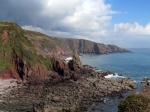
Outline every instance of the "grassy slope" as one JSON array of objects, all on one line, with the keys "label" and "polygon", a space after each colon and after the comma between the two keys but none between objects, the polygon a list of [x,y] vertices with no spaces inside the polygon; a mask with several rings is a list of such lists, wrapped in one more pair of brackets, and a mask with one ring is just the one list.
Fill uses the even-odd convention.
[{"label": "grassy slope", "polygon": [[54,51],[58,49],[58,48],[62,48],[68,50],[70,50],[69,46],[67,46],[67,43],[65,38],[61,38],[48,36],[44,34],[38,32],[30,31],[26,31],[26,35],[33,41],[31,42],[35,42],[33,43],[41,49],[46,50],[46,49],[51,52],[52,51]]},{"label": "grassy slope", "polygon": [[[23,59],[26,63],[27,64],[31,66],[31,65],[35,65],[36,63],[40,63],[47,68],[51,66],[51,62],[50,58],[43,58],[35,49],[33,44],[28,39],[24,34],[25,34],[25,31],[20,28],[16,23],[0,22],[0,53],[2,56],[0,58],[0,72],[6,69],[7,68],[11,68],[12,70],[12,61],[14,57],[19,57]],[[9,30],[9,34],[8,39],[5,43],[2,39],[3,31],[5,30]]]}]

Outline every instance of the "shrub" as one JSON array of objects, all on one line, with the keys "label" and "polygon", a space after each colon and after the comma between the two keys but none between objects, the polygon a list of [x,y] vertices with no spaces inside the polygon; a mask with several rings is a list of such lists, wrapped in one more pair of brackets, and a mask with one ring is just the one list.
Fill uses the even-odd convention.
[{"label": "shrub", "polygon": [[124,101],[121,101],[118,107],[118,112],[142,112],[148,108],[148,104],[150,103],[150,99],[147,98],[143,96],[138,94],[139,95],[135,94],[131,94],[133,95],[129,95]]}]

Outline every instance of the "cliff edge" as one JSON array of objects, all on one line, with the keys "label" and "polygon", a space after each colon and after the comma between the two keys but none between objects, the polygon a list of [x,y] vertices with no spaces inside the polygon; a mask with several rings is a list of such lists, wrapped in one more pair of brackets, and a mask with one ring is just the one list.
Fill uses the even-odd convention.
[{"label": "cliff edge", "polygon": [[44,34],[38,32],[28,31],[24,31],[26,32],[26,36],[31,40],[35,47],[37,51],[45,57],[48,56],[71,56],[75,53],[81,54],[79,53],[88,54],[104,54],[117,53],[121,53],[130,52],[130,51],[119,47],[114,45],[107,45],[100,43],[93,42],[88,40],[80,39],[67,38],[63,38],[48,36]]}]

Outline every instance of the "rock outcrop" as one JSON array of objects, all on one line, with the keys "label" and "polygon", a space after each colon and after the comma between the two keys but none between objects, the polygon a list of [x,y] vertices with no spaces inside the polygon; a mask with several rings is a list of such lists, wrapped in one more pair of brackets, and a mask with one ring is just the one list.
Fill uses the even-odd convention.
[{"label": "rock outcrop", "polygon": [[55,57],[54,57],[50,60],[52,60],[52,64],[53,70],[63,76],[64,74],[65,69],[69,68],[68,67],[68,66],[62,59]]},{"label": "rock outcrop", "polygon": [[78,54],[74,54],[72,57],[74,58],[68,62],[68,65],[71,70],[77,70],[79,66],[80,68],[82,65],[82,63]]}]

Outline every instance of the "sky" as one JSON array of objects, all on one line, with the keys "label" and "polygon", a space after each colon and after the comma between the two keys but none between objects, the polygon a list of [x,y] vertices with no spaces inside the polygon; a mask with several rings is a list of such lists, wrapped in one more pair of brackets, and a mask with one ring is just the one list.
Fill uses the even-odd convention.
[{"label": "sky", "polygon": [[150,10],[149,3],[150,5],[150,0],[0,0],[0,21],[17,22],[23,29],[36,31],[44,33],[53,36],[67,38],[80,38],[89,40],[100,43],[109,44],[114,44],[124,48],[150,48]]}]

